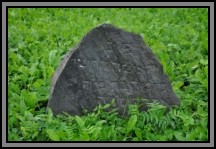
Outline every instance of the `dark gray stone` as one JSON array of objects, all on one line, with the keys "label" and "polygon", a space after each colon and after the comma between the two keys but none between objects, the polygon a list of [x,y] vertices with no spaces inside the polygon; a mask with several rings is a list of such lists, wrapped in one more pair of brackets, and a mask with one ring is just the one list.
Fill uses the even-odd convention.
[{"label": "dark gray stone", "polygon": [[172,89],[171,84],[168,78],[163,72],[163,68],[149,47],[146,46],[141,37],[135,34],[124,31],[109,24],[104,24],[95,28],[84,37],[80,44],[66,54],[60,65],[53,76],[51,86],[50,97],[48,105],[52,110],[55,115],[64,112],[66,112],[72,115],[81,115],[84,108],[91,112],[97,105],[109,103],[114,97],[116,106],[120,109],[120,114],[124,111],[127,103],[134,103],[138,97],[152,100],[156,100],[169,107],[173,105],[179,105],[179,100],[173,92]]}]

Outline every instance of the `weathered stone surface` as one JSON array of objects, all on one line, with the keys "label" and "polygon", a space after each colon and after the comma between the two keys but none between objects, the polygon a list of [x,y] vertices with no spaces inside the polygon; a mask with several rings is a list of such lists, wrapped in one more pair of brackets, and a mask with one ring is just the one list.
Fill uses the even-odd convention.
[{"label": "weathered stone surface", "polygon": [[48,105],[52,110],[55,115],[64,112],[74,115],[82,115],[83,108],[92,111],[99,103],[103,104],[110,103],[111,99],[115,97],[116,104],[120,109],[124,109],[126,102],[133,103],[137,97],[141,97],[147,99],[157,100],[167,106],[177,105],[179,104],[179,100],[173,92],[172,89],[171,84],[168,78],[163,72],[163,68],[149,47],[146,46],[141,37],[135,34],[124,31],[109,24],[104,24],[95,28],[86,35],[80,43],[80,44],[66,54],[60,65],[53,76],[51,85],[50,98]]}]

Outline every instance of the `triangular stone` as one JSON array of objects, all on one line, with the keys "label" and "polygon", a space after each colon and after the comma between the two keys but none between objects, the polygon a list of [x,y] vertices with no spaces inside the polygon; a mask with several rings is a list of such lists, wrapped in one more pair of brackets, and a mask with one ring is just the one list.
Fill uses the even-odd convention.
[{"label": "triangular stone", "polygon": [[91,111],[101,103],[102,104],[110,103],[113,97],[115,100],[115,104],[119,109],[123,109],[126,107],[126,103],[133,103],[137,97],[156,100],[169,107],[173,105],[179,105],[179,100],[172,90],[171,84],[167,76],[163,72],[163,68],[149,47],[147,47],[140,36],[129,32],[124,31],[109,24],[104,24],[95,28],[86,35],[80,43],[80,44],[66,54],[60,65],[53,76],[51,84],[50,97],[47,107],[51,108],[54,114],[60,114],[64,112],[74,115],[81,115],[84,109]]}]

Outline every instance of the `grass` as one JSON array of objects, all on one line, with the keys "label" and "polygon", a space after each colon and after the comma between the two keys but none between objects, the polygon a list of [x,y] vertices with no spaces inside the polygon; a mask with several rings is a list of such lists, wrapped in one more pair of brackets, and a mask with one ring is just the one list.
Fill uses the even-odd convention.
[{"label": "grass", "polygon": [[[134,9],[130,8],[70,8],[9,8],[8,11],[8,141],[81,141],[154,141],[158,140],[163,141],[207,141],[208,139],[208,10],[204,8],[138,8]],[[138,111],[138,105],[129,105],[129,113],[128,117],[124,118],[119,117],[115,110],[108,112],[104,110],[113,104],[100,105],[91,113],[87,113],[83,117],[75,116],[62,116],[53,117],[51,109],[46,114],[45,109],[49,96],[50,82],[51,78],[61,59],[67,51],[78,43],[88,31],[102,23],[110,23],[125,30],[136,33],[142,36],[145,42],[153,51],[157,55],[172,83],[173,89],[181,101],[181,106],[172,108],[167,114],[164,114],[164,107],[156,103],[150,104],[150,110],[147,112]]]}]

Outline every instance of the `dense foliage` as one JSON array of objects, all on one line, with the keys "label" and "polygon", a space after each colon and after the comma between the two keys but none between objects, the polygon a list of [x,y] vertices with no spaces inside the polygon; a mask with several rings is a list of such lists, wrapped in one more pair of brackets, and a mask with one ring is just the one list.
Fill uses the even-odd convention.
[{"label": "dense foliage", "polygon": [[[32,141],[44,141],[57,140],[72,141],[81,140],[112,141],[116,140],[121,141],[144,141],[142,140],[154,141],[158,140],[165,141],[190,141],[199,140],[204,141],[208,140],[208,10],[203,8],[141,8],[70,8],[9,8],[8,11],[8,140],[11,141],[27,140]],[[142,112],[138,110],[138,105],[128,105],[129,111],[128,117],[121,118],[116,114],[116,109],[106,112],[103,110],[113,105],[113,101],[105,105],[100,105],[91,113],[87,113],[83,116],[63,116],[53,117],[51,109],[46,114],[46,106],[49,96],[50,80],[61,59],[67,51],[78,43],[88,31],[102,23],[110,23],[116,26],[141,35],[144,39],[145,43],[150,47],[157,56],[164,67],[164,71],[169,77],[172,83],[173,89],[181,101],[180,107],[173,107],[166,115],[164,106],[155,103],[149,104],[150,110],[147,112]]]}]

